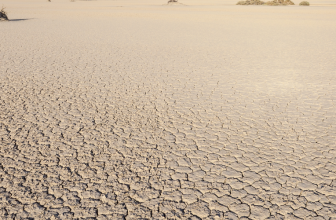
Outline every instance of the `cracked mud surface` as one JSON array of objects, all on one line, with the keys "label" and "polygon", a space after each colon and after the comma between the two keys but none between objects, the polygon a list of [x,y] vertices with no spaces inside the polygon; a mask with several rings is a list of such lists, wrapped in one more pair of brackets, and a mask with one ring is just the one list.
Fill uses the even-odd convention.
[{"label": "cracked mud surface", "polygon": [[0,62],[0,219],[277,219],[336,219],[336,121],[335,28],[336,8],[278,8],[196,7],[172,8],[149,6],[117,8],[107,6],[119,3],[97,2],[54,3],[53,8],[45,3],[33,3],[29,10],[18,4],[7,1],[7,8],[12,10],[12,18],[35,18],[30,20],[1,23]]}]

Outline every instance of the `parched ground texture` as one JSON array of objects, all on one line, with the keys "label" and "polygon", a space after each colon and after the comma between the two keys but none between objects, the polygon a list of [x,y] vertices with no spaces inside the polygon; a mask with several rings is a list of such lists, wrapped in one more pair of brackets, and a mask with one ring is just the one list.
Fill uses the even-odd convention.
[{"label": "parched ground texture", "polygon": [[0,219],[331,219],[336,219],[336,52],[336,7],[244,7],[207,4],[203,2],[183,1],[187,6],[165,7],[154,1],[144,4],[134,1],[46,2],[5,0],[10,21],[0,24]]}]

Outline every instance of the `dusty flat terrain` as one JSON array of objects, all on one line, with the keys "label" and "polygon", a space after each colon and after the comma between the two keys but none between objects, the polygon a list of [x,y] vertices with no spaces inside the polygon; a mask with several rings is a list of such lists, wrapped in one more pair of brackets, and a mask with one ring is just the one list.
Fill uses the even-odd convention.
[{"label": "dusty flat terrain", "polygon": [[336,9],[331,2],[313,2],[311,7],[253,7],[235,6],[233,1],[180,1],[189,6],[163,7],[164,1],[64,1],[2,0],[12,21],[0,23],[0,219],[219,219],[336,219],[336,42]]}]

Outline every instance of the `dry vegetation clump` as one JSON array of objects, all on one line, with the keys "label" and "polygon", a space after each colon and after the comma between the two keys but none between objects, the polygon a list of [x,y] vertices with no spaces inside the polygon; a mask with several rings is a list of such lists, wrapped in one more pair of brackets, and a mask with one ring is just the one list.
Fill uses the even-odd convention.
[{"label": "dry vegetation clump", "polygon": [[169,0],[168,3],[177,3],[179,1],[177,0]]},{"label": "dry vegetation clump", "polygon": [[294,3],[290,0],[275,0],[266,2],[266,3],[262,1],[258,0],[248,0],[244,1],[240,1],[236,4],[239,5],[267,5],[271,6],[294,5]]},{"label": "dry vegetation clump", "polygon": [[4,7],[2,7],[0,11],[0,21],[8,21],[8,17]]},{"label": "dry vegetation clump", "polygon": [[307,1],[303,1],[298,5],[303,6],[310,6],[310,3]]}]

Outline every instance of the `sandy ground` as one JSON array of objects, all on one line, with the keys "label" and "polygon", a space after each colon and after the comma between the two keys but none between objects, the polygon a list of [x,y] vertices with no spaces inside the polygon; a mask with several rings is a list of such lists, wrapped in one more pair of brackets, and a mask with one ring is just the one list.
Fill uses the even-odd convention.
[{"label": "sandy ground", "polygon": [[336,9],[331,1],[312,2],[311,7],[253,7],[235,6],[233,1],[180,1],[189,6],[163,7],[164,1],[71,1],[3,0],[11,22],[0,22],[0,219],[11,219],[244,219],[336,219],[336,52]]}]

